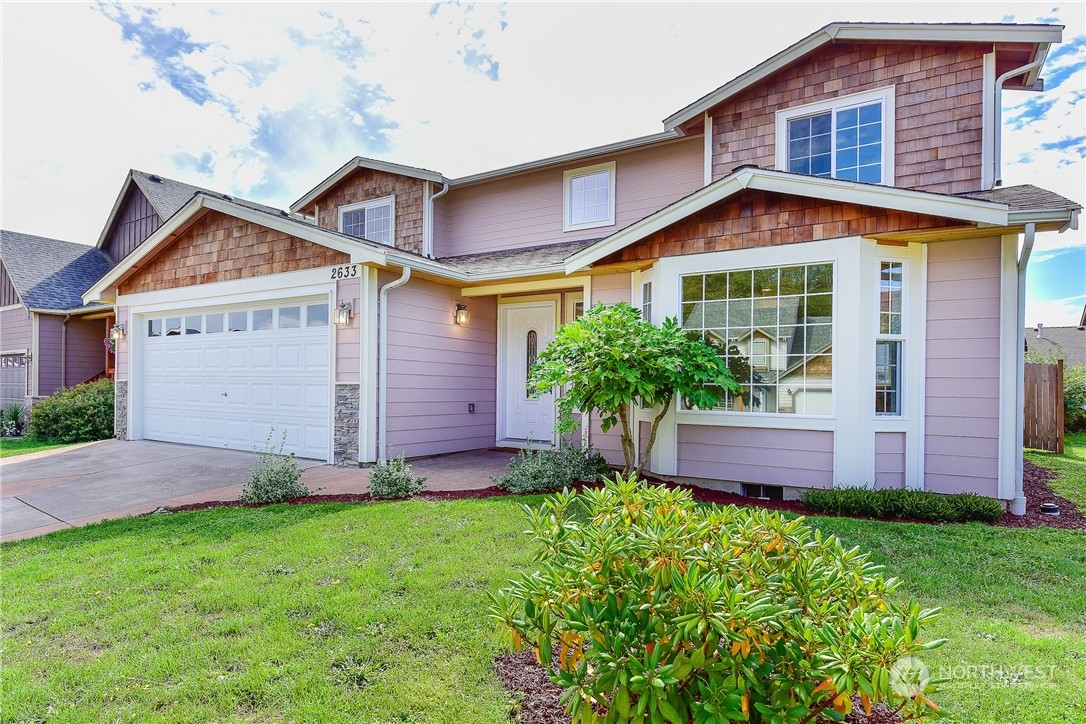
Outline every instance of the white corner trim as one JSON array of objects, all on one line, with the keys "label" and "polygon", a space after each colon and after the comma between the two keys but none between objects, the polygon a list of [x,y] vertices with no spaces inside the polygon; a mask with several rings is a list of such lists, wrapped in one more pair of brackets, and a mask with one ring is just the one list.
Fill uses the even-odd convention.
[{"label": "white corner trim", "polygon": [[1007,225],[1008,207],[1002,204],[886,186],[795,174],[763,169],[743,168],[636,222],[570,257],[565,263],[565,273],[571,274],[684,218],[745,189],[753,189],[956,219],[978,224]]},{"label": "white corner trim", "polygon": [[983,55],[982,66],[982,130],[981,167],[981,191],[993,189],[995,179],[994,158],[995,128],[996,119],[995,102],[996,56],[994,51]]},{"label": "white corner trim", "polygon": [[1023,321],[1018,318],[1019,275],[1018,262],[1019,235],[1015,234],[1001,236],[1001,246],[999,374],[998,450],[998,498],[1011,501],[1015,496],[1017,469],[1017,456],[1021,454],[1022,441],[1018,436],[1018,406],[1023,402],[1017,397],[1018,383],[1018,357],[1022,352],[1018,347]]},{"label": "white corner trim", "polygon": [[713,138],[714,134],[713,129],[713,117],[706,111],[704,115],[704,127],[703,131],[704,139],[704,178],[703,185],[707,186],[712,183],[713,177],[713,148],[714,142]]},{"label": "white corner trim", "polygon": [[82,298],[85,305],[97,301],[129,271],[156,253],[159,246],[173,236],[196,214],[202,209],[215,211],[349,254],[352,263],[386,264],[386,255],[384,251],[361,241],[356,243],[328,231],[294,221],[284,217],[279,217],[205,195],[198,194],[182,209],[175,214],[122,261],[84,293]]},{"label": "white corner trim", "polygon": [[[566,170],[563,175],[563,231],[567,232],[615,225],[615,217],[616,161],[610,161],[589,166]],[[573,179],[582,176],[592,175],[606,170],[608,174],[608,217],[605,219],[576,223],[571,222],[572,205],[571,200],[572,189],[571,184]]]},{"label": "white corner trim", "polygon": [[[775,166],[777,170],[788,171],[789,165],[788,120],[833,111],[837,111],[878,102],[882,104],[882,185],[892,186],[896,182],[895,167],[896,85],[892,85],[872,90],[840,96],[825,100],[778,110],[775,114]],[[835,140],[831,149],[831,167],[835,166],[836,145]],[[834,125],[831,140],[836,138],[836,125]]]}]

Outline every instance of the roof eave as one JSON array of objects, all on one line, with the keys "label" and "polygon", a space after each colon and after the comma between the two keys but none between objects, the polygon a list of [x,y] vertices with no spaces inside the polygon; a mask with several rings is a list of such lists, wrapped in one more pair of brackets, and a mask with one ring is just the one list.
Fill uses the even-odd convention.
[{"label": "roof eave", "polygon": [[441,174],[423,169],[405,166],[398,164],[360,157],[355,157],[345,164],[289,207],[290,213],[300,213],[301,209],[314,201],[321,196],[351,173],[360,168],[364,168],[381,171],[438,183],[446,183],[450,182]]}]

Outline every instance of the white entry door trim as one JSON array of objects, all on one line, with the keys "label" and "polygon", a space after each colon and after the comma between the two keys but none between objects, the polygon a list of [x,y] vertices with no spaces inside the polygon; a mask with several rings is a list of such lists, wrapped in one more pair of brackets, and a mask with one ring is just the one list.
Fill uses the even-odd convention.
[{"label": "white entry door trim", "polygon": [[535,342],[535,353],[542,351],[553,339],[558,323],[559,297],[520,302],[499,304],[497,398],[498,402],[497,431],[497,444],[515,447],[544,447],[556,445],[555,419],[556,415],[554,394],[550,393],[532,399],[527,393],[529,339]]}]

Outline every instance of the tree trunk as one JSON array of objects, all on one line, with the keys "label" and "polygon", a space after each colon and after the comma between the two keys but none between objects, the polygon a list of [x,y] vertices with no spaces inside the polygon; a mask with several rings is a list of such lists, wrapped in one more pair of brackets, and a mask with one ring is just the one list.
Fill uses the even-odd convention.
[{"label": "tree trunk", "polygon": [[655,442],[659,425],[670,409],[672,398],[669,397],[664,405],[662,410],[654,419],[651,427],[648,441],[645,449],[641,451],[641,457],[638,462],[637,473],[639,479],[642,475],[645,467],[649,459],[649,456]]},{"label": "tree trunk", "polygon": [[623,473],[624,477],[629,477],[637,468],[637,464],[633,440],[630,429],[629,414],[629,408],[624,403],[619,406],[618,412],[621,424],[621,442],[624,459],[624,468]]}]

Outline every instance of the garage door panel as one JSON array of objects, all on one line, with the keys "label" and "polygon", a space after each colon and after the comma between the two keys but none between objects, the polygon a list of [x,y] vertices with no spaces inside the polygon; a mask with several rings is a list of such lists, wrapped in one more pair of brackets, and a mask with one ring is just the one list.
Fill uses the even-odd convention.
[{"label": "garage door panel", "polygon": [[[276,447],[286,432],[285,452],[326,460],[330,443],[330,333],[328,327],[310,328],[178,335],[169,337],[144,338],[144,436],[153,439],[243,450],[262,449],[272,429]],[[156,314],[155,317],[196,316],[202,312],[185,311]],[[205,314],[222,314],[218,309]],[[289,300],[283,304],[300,304]]]}]

